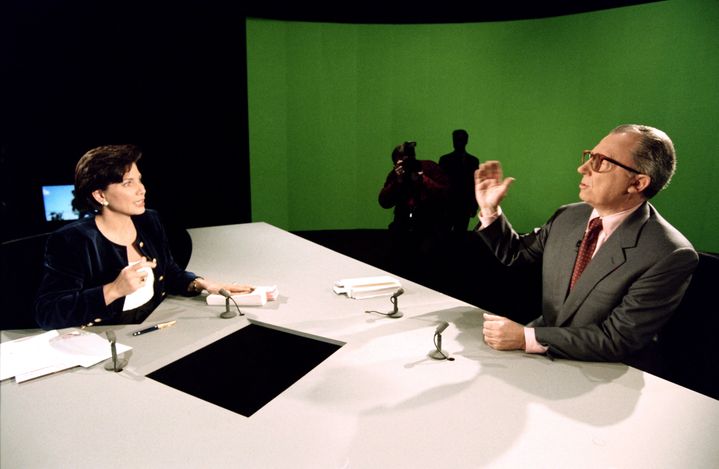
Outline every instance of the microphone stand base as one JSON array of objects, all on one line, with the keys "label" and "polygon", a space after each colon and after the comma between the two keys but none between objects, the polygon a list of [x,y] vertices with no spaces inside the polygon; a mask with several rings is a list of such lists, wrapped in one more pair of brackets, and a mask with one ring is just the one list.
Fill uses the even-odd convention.
[{"label": "microphone stand base", "polygon": [[220,318],[227,319],[237,316],[237,313],[233,311],[226,311],[220,314]]},{"label": "microphone stand base", "polygon": [[116,365],[114,364],[112,359],[106,360],[104,364],[104,370],[110,371],[121,372],[125,366],[126,367],[128,363],[128,359],[119,359],[118,357]]},{"label": "microphone stand base", "polygon": [[449,358],[447,354],[443,351],[439,350],[435,350],[428,353],[428,357],[438,360],[444,360]]},{"label": "microphone stand base", "polygon": [[397,312],[388,313],[387,316],[387,317],[394,318],[399,318],[403,317],[403,313],[399,311],[395,311]]}]

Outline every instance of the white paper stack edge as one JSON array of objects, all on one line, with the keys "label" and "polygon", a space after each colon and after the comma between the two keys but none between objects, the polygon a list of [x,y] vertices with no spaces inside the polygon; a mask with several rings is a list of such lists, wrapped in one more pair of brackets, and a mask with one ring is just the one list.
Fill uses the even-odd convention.
[{"label": "white paper stack edge", "polygon": [[[257,286],[252,292],[248,293],[232,295],[232,299],[240,306],[263,306],[269,301],[273,301],[277,299],[278,295],[278,290],[277,286]],[[209,294],[206,299],[208,305],[225,305],[225,297],[218,294]]]},{"label": "white paper stack edge", "polygon": [[333,289],[336,294],[341,294],[345,293],[349,298],[360,299],[371,298],[381,296],[390,296],[396,292],[401,286],[400,282],[395,278],[390,276],[378,276],[374,277],[366,277],[342,279],[335,282]]}]

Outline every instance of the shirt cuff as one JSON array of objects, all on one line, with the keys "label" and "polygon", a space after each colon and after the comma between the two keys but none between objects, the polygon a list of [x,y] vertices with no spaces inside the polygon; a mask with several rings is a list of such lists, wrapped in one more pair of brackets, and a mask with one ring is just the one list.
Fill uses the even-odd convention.
[{"label": "shirt cuff", "polygon": [[541,344],[536,340],[535,333],[535,329],[531,327],[524,327],[525,345],[525,352],[529,353],[533,353],[542,354],[548,351],[549,347],[545,346]]},{"label": "shirt cuff", "polygon": [[498,207],[496,212],[494,214],[487,216],[482,216],[481,210],[479,214],[480,226],[479,231],[485,228],[495,221],[495,220],[501,216],[502,212],[501,207]]}]

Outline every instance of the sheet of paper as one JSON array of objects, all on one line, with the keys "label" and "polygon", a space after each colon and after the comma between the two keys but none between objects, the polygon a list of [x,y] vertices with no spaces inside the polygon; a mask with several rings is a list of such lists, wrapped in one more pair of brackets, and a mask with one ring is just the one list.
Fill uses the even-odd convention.
[{"label": "sheet of paper", "polygon": [[[78,329],[71,329],[61,334],[56,330],[45,332],[34,336],[18,339],[0,344],[0,380],[15,377],[17,382],[23,381],[76,366],[88,367],[107,359],[111,357],[110,343],[106,338],[94,333]],[[117,343],[116,347],[118,355],[128,351],[131,347]]]},{"label": "sheet of paper", "polygon": [[49,341],[59,335],[58,331],[54,330],[37,335],[18,339],[0,344],[0,380],[10,378],[22,373],[47,367],[52,361],[48,363],[48,354],[50,351],[48,348]]},{"label": "sheet of paper", "polygon": [[[123,311],[126,311],[134,309],[145,304],[152,299],[154,292],[154,274],[151,268],[147,267],[139,268],[137,272],[146,272],[147,274],[146,280],[140,288],[129,295],[125,296],[123,306]],[[137,262],[130,263],[130,265],[136,264]]]}]

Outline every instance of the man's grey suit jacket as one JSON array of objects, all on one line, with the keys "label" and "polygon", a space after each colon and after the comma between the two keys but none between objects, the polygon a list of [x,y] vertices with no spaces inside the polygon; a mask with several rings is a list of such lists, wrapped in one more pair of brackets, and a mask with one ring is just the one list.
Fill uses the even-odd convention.
[{"label": "man's grey suit jacket", "polygon": [[579,244],[593,208],[584,202],[562,206],[546,224],[530,233],[518,236],[504,215],[478,233],[502,263],[510,265],[516,262],[542,262],[543,314],[527,325],[535,328],[535,336],[540,343],[549,347],[548,354],[556,357],[597,361],[620,361],[647,345],[679,304],[698,262],[697,254],[689,241],[662,217],[650,203],[645,202],[622,223],[600,248],[570,293],[569,284]]}]

